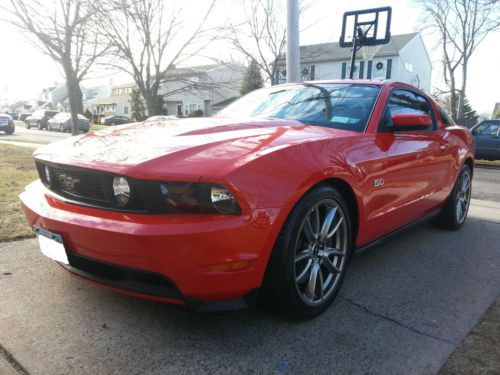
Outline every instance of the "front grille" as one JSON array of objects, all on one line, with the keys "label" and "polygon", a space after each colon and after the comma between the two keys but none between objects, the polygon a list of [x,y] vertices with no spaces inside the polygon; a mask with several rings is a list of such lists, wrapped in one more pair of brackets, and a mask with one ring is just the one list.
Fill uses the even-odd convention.
[{"label": "front grille", "polygon": [[53,189],[59,192],[73,197],[99,201],[106,201],[106,197],[104,193],[103,184],[103,175],[92,171],[86,171],[70,170],[57,167],[51,167]]},{"label": "front grille", "polygon": [[[164,206],[159,187],[153,183],[148,183],[144,181],[128,177],[127,178],[131,188],[130,202],[124,207],[118,205],[114,195],[112,186],[115,175],[110,173],[83,168],[44,162],[36,160],[36,166],[41,180],[48,189],[63,198],[73,203],[111,210],[141,213],[160,213],[165,212]],[[50,174],[50,182],[46,176],[46,167]]]}]

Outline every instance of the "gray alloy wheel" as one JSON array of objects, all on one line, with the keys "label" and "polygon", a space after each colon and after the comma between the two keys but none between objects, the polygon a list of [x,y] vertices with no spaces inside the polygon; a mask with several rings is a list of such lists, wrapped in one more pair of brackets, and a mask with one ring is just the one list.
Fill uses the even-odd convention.
[{"label": "gray alloy wheel", "polygon": [[465,169],[462,173],[459,179],[458,188],[456,194],[457,194],[456,201],[456,210],[455,208],[456,219],[459,224],[461,224],[465,221],[469,207],[470,203],[471,189],[471,174],[469,169]]},{"label": "gray alloy wheel", "polygon": [[302,197],[292,210],[282,228],[274,246],[262,284],[260,301],[280,312],[298,319],[310,319],[320,314],[328,308],[340,290],[350,257],[352,240],[350,211],[340,191],[328,185],[320,185],[313,188]]},{"label": "gray alloy wheel", "polygon": [[462,168],[455,183],[454,187],[449,197],[440,214],[433,220],[433,224],[441,228],[449,230],[458,230],[465,222],[470,204],[472,184],[472,173],[470,168],[466,163]]},{"label": "gray alloy wheel", "polygon": [[295,286],[300,297],[305,304],[313,306],[319,305],[329,298],[335,289],[346,266],[347,247],[348,243],[347,238],[347,224],[343,210],[337,202],[332,199],[325,199],[315,204],[303,220],[295,243],[294,270]]}]

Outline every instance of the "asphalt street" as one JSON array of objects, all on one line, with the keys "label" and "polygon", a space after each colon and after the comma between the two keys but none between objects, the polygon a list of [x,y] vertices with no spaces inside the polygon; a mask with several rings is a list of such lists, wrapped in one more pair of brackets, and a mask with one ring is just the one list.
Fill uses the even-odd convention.
[{"label": "asphalt street", "polygon": [[71,133],[62,133],[54,131],[40,130],[32,128],[27,129],[23,126],[17,126],[14,134],[10,135],[0,132],[0,140],[18,142],[22,142],[37,143],[44,144],[53,142],[71,136]]},{"label": "asphalt street", "polygon": [[71,277],[57,265],[40,254],[35,239],[0,244],[0,367],[9,369],[6,357],[30,374],[187,374],[214,373],[230,374],[283,373],[338,373],[423,374],[436,373],[461,341],[475,325],[500,292],[500,271],[498,237],[500,233],[500,202],[496,191],[500,170],[478,170],[473,185],[473,198],[467,222],[459,232],[449,232],[422,225],[373,251],[357,257],[352,262],[340,295],[329,310],[317,319],[305,322],[298,322],[274,315],[264,309],[219,314],[196,314],[180,308],[126,296],[89,285]]}]

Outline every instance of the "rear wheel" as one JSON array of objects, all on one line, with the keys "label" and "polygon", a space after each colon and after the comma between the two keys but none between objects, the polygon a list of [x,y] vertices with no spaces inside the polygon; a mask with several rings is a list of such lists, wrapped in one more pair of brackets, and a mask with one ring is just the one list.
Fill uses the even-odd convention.
[{"label": "rear wheel", "polygon": [[60,132],[62,133],[66,130],[64,130],[64,125],[61,123],[59,127]]},{"label": "rear wheel", "polygon": [[342,284],[351,251],[351,225],[348,208],[341,194],[334,188],[327,186],[320,186],[313,189],[304,196],[292,211],[281,231],[270,259],[263,286],[263,300],[272,307],[288,315],[302,319],[312,318],[320,314],[329,307],[335,298]]},{"label": "rear wheel", "polygon": [[43,130],[43,127],[40,121],[38,121],[37,124],[37,126],[39,130]]},{"label": "rear wheel", "polygon": [[433,222],[436,226],[450,230],[457,230],[462,226],[466,219],[470,203],[472,175],[470,168],[466,163],[462,168],[454,187],[448,200],[444,207],[442,212]]}]

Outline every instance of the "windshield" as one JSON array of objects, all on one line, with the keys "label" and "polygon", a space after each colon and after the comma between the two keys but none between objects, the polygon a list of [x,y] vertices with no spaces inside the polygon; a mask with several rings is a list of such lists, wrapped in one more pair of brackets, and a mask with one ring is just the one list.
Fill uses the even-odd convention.
[{"label": "windshield", "polygon": [[307,124],[357,131],[364,131],[380,89],[379,85],[341,84],[329,83],[321,84],[305,83],[300,85],[284,86],[276,86],[255,91],[245,96],[233,103],[216,115],[223,117],[251,117],[295,120]]}]

